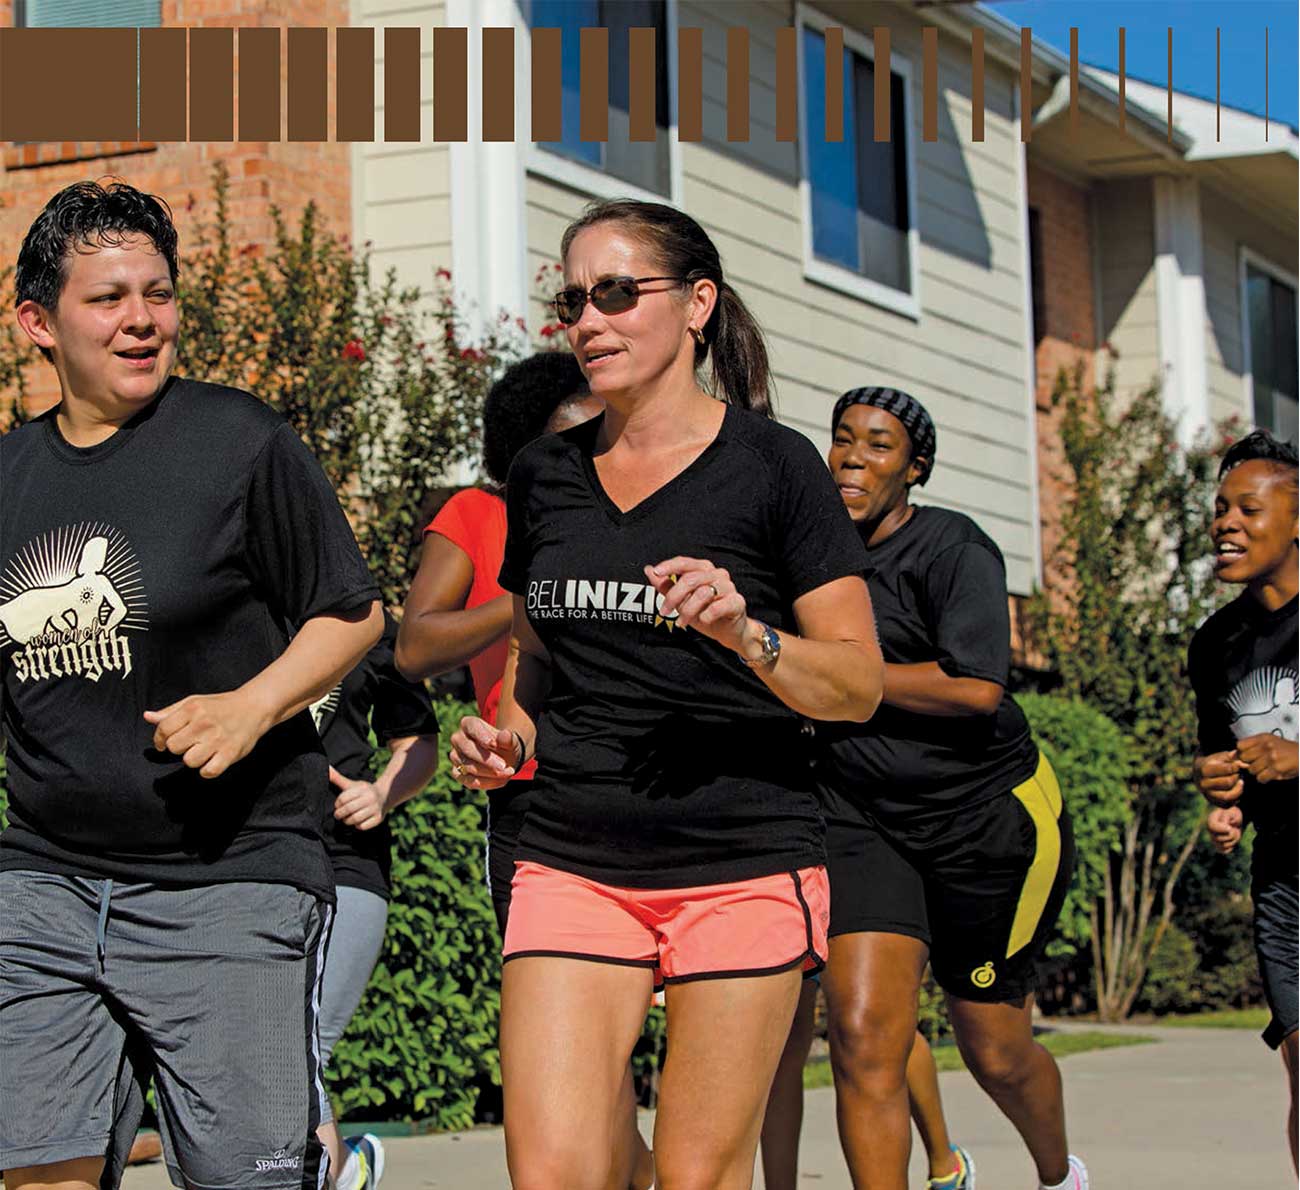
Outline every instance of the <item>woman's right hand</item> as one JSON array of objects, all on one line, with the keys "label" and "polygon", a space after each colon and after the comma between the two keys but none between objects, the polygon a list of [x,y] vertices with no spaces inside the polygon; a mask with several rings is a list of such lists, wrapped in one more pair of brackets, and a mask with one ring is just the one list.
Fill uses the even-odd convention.
[{"label": "woman's right hand", "polygon": [[449,758],[452,768],[452,776],[469,788],[494,789],[504,786],[516,772],[515,763],[520,760],[518,736],[512,731],[497,728],[478,716],[465,716],[461,721],[459,729],[452,734]]}]

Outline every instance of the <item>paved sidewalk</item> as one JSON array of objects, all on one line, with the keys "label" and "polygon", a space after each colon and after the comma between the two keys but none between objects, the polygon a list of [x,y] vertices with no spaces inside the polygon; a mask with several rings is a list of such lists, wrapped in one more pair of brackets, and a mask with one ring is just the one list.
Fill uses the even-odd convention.
[{"label": "paved sidewalk", "polygon": [[[1280,1062],[1252,1031],[1153,1027],[1129,1030],[1158,1037],[1159,1043],[1077,1054],[1061,1061],[1072,1145],[1089,1163],[1093,1190],[1275,1190],[1296,1185],[1283,1135],[1287,1096]],[[501,1190],[507,1186],[502,1131],[487,1128],[466,1133],[388,1140],[384,1190]],[[1033,1168],[1009,1125],[964,1071],[939,1076],[952,1135],[972,1151],[977,1164],[979,1190],[1034,1190]],[[833,1092],[828,1089],[808,1092],[801,1160],[800,1190],[851,1190],[835,1132]],[[158,1164],[128,1171],[123,1190],[162,1190],[168,1183]],[[914,1151],[912,1187],[924,1187],[924,1166]],[[648,1114],[641,1121],[648,1136],[654,1120]]]}]

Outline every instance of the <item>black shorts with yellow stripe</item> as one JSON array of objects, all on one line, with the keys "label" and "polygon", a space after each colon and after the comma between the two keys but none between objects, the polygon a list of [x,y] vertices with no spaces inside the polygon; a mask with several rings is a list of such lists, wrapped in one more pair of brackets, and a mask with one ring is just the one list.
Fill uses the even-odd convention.
[{"label": "black shorts with yellow stripe", "polygon": [[834,791],[823,791],[831,897],[830,936],[866,932],[896,933],[918,938],[930,947],[930,962],[936,981],[950,995],[981,1002],[1019,1001],[1034,990],[1034,964],[1049,939],[1069,886],[1074,862],[1073,834],[1054,771],[1041,754],[1035,775],[1013,789],[950,812],[881,821],[865,809]]}]

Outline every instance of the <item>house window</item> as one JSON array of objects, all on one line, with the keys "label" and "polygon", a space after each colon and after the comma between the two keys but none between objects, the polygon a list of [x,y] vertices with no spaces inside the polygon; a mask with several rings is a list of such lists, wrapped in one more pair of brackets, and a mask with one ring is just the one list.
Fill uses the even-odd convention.
[{"label": "house window", "polygon": [[891,56],[890,87],[890,140],[875,141],[875,63],[870,43],[850,28],[844,30],[842,142],[825,139],[826,42],[823,19],[809,10],[801,24],[802,106],[804,113],[804,177],[812,262],[850,273],[875,287],[861,292],[870,299],[886,292],[915,299],[915,237],[910,175],[909,67]]},{"label": "house window", "polygon": [[1253,416],[1256,425],[1272,432],[1275,436],[1295,442],[1297,435],[1297,308],[1295,286],[1248,262],[1245,268],[1245,295],[1247,340],[1253,398]]},{"label": "house window", "polygon": [[[585,166],[654,195],[669,197],[672,191],[667,0],[532,0],[529,16],[531,28],[561,28],[562,139],[554,142],[536,142],[546,154]],[[580,29],[602,26],[609,30],[609,126],[607,142],[582,141],[580,137]],[[656,138],[654,142],[629,141],[629,29],[654,27],[656,40]]]},{"label": "house window", "polygon": [[161,0],[16,0],[14,15],[16,27],[159,27],[161,23]]}]

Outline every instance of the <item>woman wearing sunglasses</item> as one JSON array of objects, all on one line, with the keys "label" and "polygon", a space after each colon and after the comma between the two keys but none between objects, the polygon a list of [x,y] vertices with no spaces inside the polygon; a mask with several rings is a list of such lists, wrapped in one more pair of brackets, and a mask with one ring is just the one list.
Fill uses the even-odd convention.
[{"label": "woman wearing sunglasses", "polygon": [[[822,830],[801,718],[866,721],[879,702],[882,667],[862,571],[865,553],[813,446],[770,419],[768,364],[760,331],[723,274],[716,249],[695,220],[667,206],[619,200],[594,206],[566,230],[562,243],[566,285],[554,305],[593,393],[605,399],[606,413],[581,427],[533,442],[514,460],[507,492],[509,531],[501,582],[515,596],[513,631],[497,726],[469,717],[452,737],[452,765],[467,784],[494,788],[536,754],[540,764],[519,844],[504,958],[501,1035],[508,1159],[514,1186],[571,1190],[626,1185],[626,1169],[611,1161],[621,1134],[618,1091],[654,984],[665,984],[669,1039],[654,1138],[657,1184],[670,1187],[749,1187],[764,1103],[798,999],[801,973],[824,962],[828,907]],[[707,391],[696,374],[707,360],[711,374]]]}]

